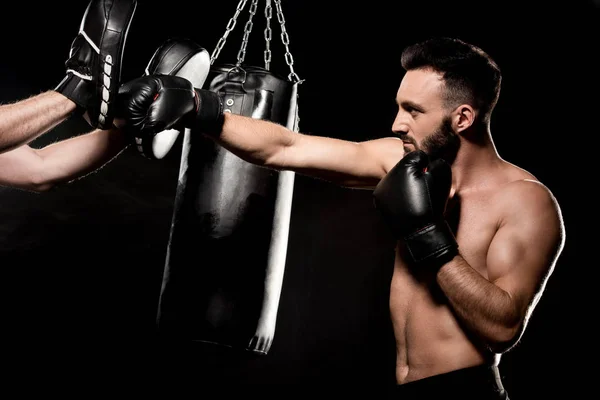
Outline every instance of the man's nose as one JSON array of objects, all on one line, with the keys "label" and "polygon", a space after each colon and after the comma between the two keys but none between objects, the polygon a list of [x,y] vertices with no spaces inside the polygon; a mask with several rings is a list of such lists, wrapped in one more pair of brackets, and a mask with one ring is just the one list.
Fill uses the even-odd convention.
[{"label": "man's nose", "polygon": [[394,133],[401,134],[407,134],[409,130],[408,125],[404,116],[402,112],[400,111],[397,115],[392,125],[392,130]]}]

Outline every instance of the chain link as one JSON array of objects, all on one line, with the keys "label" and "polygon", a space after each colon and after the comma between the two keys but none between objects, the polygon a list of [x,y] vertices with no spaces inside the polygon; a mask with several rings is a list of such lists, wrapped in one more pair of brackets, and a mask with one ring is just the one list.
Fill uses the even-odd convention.
[{"label": "chain link", "polygon": [[[272,0],[275,4],[277,17],[281,30],[281,39],[285,49],[284,59],[290,69],[290,73],[287,78],[293,81],[300,82],[301,80],[293,68],[294,60],[290,50],[290,46],[289,35],[286,29],[284,16],[281,4],[281,0]],[[219,40],[216,47],[211,56],[211,66],[219,55],[226,42],[227,38],[236,25],[237,19],[247,3],[247,0],[240,0],[237,6],[235,14],[228,22],[225,33]],[[266,22],[266,27],[264,31],[264,35],[266,46],[264,53],[265,68],[270,70],[270,64],[272,60],[271,48],[272,32],[271,24],[272,12],[271,0],[266,0],[265,14]],[[258,0],[252,0],[249,13],[249,18],[245,26],[241,47],[237,55],[237,67],[240,67],[245,58],[249,36],[253,27],[253,18],[257,9]]]},{"label": "chain link", "polygon": [[226,41],[228,36],[235,26],[239,15],[244,8],[248,0],[240,0],[237,6],[236,11],[233,17],[231,17],[227,24],[225,33],[219,40],[214,51],[211,56],[211,66],[216,59],[219,55]]},{"label": "chain link", "polygon": [[243,62],[245,58],[246,52],[249,36],[252,30],[253,26],[253,18],[256,13],[257,8],[258,0],[252,0],[249,12],[249,18],[245,25],[243,37],[241,47],[238,53],[237,58],[237,62],[236,66],[240,67]]},{"label": "chain link", "polygon": [[281,4],[281,0],[273,0],[275,3],[277,13],[277,17],[281,27],[281,38],[286,50],[285,55],[285,60],[290,69],[290,73],[287,77],[291,80],[301,81],[299,77],[294,70],[293,66],[294,62],[292,55],[289,48],[289,36],[286,29],[285,24],[285,20],[282,9]]},{"label": "chain link", "polygon": [[264,31],[265,42],[266,46],[264,53],[265,69],[270,70],[271,54],[270,44],[272,37],[271,21],[272,19],[272,11],[271,0],[266,0],[265,14],[266,22],[266,27]]}]

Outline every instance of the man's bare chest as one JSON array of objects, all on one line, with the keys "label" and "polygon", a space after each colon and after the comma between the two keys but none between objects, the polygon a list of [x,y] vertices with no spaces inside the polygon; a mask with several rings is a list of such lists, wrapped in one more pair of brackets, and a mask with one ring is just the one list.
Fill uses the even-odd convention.
[{"label": "man's bare chest", "polygon": [[493,197],[489,195],[470,195],[466,196],[457,196],[449,202],[446,215],[446,219],[455,234],[459,247],[460,253],[470,265],[482,272],[485,270],[485,258],[487,254],[487,250],[498,228],[501,219],[496,207],[494,206]]}]

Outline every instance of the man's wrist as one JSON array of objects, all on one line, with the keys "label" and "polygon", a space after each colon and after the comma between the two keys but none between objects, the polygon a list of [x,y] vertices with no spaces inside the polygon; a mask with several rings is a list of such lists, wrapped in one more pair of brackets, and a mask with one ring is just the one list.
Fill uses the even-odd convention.
[{"label": "man's wrist", "polygon": [[91,93],[90,82],[82,79],[76,75],[68,73],[63,79],[55,88],[54,90],[68,99],[75,104],[74,114],[81,115],[85,112],[89,104]]},{"label": "man's wrist", "polygon": [[196,110],[191,123],[193,128],[212,136],[217,136],[221,133],[224,122],[224,107],[222,97],[217,93],[209,90],[199,89],[195,89],[195,94]]},{"label": "man's wrist", "polygon": [[415,263],[432,265],[439,267],[452,260],[458,253],[458,245],[451,229],[445,220],[432,224],[411,235],[404,238],[406,244]]}]

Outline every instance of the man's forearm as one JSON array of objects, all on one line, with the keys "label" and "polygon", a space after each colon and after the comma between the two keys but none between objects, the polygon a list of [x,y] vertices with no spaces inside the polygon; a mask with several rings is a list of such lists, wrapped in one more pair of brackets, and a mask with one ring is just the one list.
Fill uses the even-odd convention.
[{"label": "man's forearm", "polygon": [[48,91],[11,104],[7,104],[0,106],[0,153],[13,149],[29,142],[63,122],[75,109],[75,103],[59,93],[52,91]]},{"label": "man's forearm", "polygon": [[511,344],[518,332],[520,320],[516,307],[509,294],[483,277],[476,271],[459,255],[440,269],[437,274],[437,280],[438,284],[446,296],[452,308],[464,324],[473,332],[483,339],[485,343],[493,349],[500,349]]},{"label": "man's forearm", "polygon": [[224,147],[241,158],[252,163],[262,165],[277,164],[272,161],[280,152],[280,151],[293,143],[295,133],[283,126],[269,121],[254,119],[230,113],[224,113],[224,122],[220,134],[211,135],[211,137]]},{"label": "man's forearm", "polygon": [[84,176],[98,169],[118,155],[127,146],[128,142],[124,133],[117,129],[111,130],[97,130],[49,145],[36,151],[41,160],[39,190],[47,189],[57,184],[65,183]]}]

